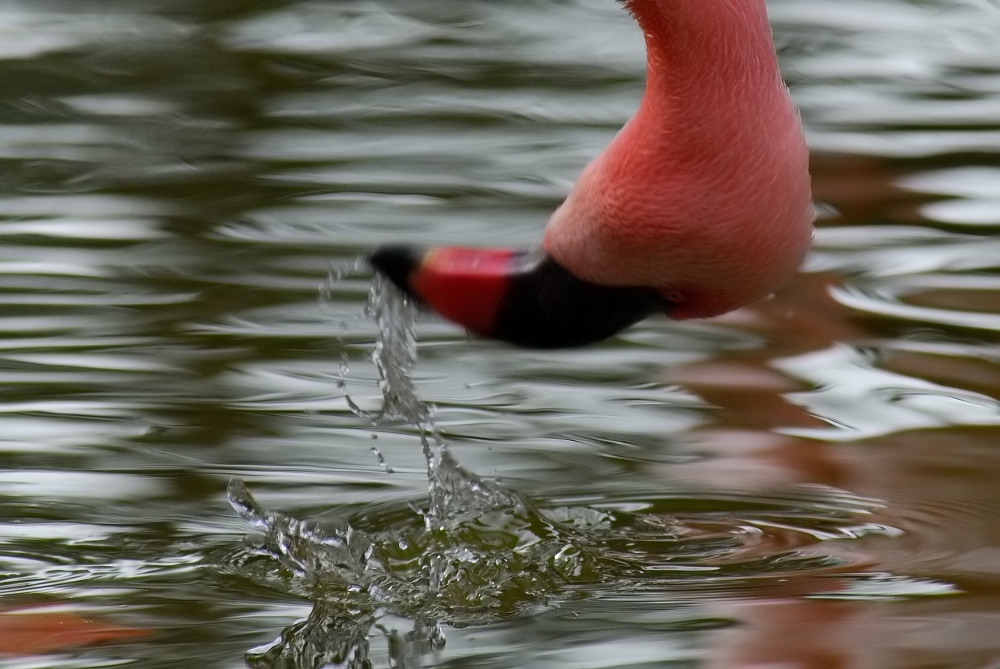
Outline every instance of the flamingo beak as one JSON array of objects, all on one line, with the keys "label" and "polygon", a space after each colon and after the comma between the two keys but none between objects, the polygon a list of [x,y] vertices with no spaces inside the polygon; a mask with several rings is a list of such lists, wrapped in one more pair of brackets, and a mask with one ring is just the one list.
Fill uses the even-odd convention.
[{"label": "flamingo beak", "polygon": [[461,247],[434,247],[423,249],[404,246],[385,246],[375,250],[367,257],[373,267],[411,297],[478,335],[530,348],[561,348],[583,346],[603,340],[650,315],[665,310],[665,299],[653,288],[604,286],[577,279],[542,250],[527,251],[504,248],[484,249]]}]

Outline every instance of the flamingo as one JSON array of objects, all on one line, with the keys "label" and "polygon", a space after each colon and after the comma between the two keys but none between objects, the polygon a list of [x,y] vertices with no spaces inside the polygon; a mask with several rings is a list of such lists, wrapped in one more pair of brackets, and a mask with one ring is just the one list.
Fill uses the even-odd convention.
[{"label": "flamingo", "polygon": [[581,346],[602,340],[658,311],[674,319],[713,317],[769,296],[796,272],[811,244],[814,217],[806,146],[800,116],[779,71],[765,0],[621,0],[644,34],[647,59],[646,86],[637,111],[607,146],[583,171],[565,199],[550,217],[540,249],[384,246],[369,254],[370,264],[413,298],[478,335],[527,347],[548,348]]}]

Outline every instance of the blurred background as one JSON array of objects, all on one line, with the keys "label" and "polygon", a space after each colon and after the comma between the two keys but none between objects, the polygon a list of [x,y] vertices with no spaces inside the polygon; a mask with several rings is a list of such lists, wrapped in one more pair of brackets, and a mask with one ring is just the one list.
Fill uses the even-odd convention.
[{"label": "blurred background", "polygon": [[266,508],[365,527],[381,554],[422,564],[428,552],[406,553],[429,487],[419,427],[406,421],[373,422],[351,406],[377,412],[382,399],[372,352],[378,328],[365,309],[371,278],[355,259],[380,242],[532,245],[579,171],[629,117],[642,91],[644,60],[639,29],[613,0],[0,0],[0,654],[6,667],[809,667],[948,668],[1000,666],[1000,345],[1000,5],[991,0],[772,0],[769,5],[782,68],[808,128],[819,220],[815,248],[800,276],[772,300],[712,321],[675,323],[654,317],[602,345],[581,351],[531,352],[475,340],[432,315],[419,318],[413,384],[471,485],[497,480],[496,508],[517,508],[520,531],[498,520],[494,544],[480,517],[463,534],[420,541],[473,553],[496,597],[471,603],[461,590],[445,600],[431,583],[387,600],[351,590],[349,577],[303,574],[243,542],[255,532],[226,502],[226,481],[240,476]]}]

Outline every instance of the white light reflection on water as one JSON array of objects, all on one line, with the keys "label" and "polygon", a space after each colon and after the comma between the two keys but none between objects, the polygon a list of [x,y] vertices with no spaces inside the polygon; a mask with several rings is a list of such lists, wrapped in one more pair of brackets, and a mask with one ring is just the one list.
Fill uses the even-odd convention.
[{"label": "white light reflection on water", "polygon": [[[434,408],[431,418],[371,421],[385,406],[371,352],[380,327],[363,313],[371,277],[352,269],[317,306],[316,289],[328,272],[382,242],[530,244],[578,172],[631,114],[642,87],[642,45],[634,25],[614,0],[192,1],[37,0],[0,6],[0,421],[3,594],[5,607],[62,606],[153,632],[92,647],[4,657],[5,666],[231,667],[248,661],[256,666],[342,664],[367,654],[373,665],[564,666],[808,666],[818,658],[850,667],[992,666],[998,657],[997,630],[1000,348],[996,345],[1000,9],[986,0],[771,0],[784,72],[801,107],[813,149],[814,186],[824,214],[808,269],[772,300],[713,322],[679,324],[652,318],[611,341],[586,351],[520,352],[472,340],[442,320],[419,316],[411,397]],[[234,476],[247,482],[286,548],[258,539],[239,547],[247,525],[224,503],[224,483]],[[371,556],[338,558],[336,542],[347,526],[370,541]],[[440,487],[429,491],[426,444]],[[14,638],[0,615],[0,651]]]}]

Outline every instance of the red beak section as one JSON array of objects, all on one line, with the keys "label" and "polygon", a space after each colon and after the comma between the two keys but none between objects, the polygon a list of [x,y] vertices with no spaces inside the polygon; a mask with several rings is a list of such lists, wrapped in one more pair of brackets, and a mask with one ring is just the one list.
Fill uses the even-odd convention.
[{"label": "red beak section", "polygon": [[602,286],[577,279],[542,251],[522,251],[511,249],[480,249],[460,247],[434,247],[423,250],[402,246],[387,246],[375,250],[369,257],[371,264],[401,289],[440,314],[479,335],[530,348],[557,348],[582,346],[603,340],[655,312],[662,312],[666,306],[663,297],[652,288]]}]

